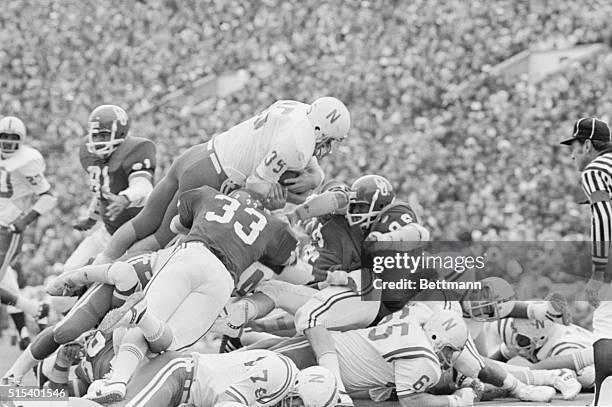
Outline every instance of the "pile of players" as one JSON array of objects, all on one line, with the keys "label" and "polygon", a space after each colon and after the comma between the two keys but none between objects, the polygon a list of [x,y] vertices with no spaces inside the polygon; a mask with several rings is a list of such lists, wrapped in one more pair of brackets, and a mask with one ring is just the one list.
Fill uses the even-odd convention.
[{"label": "pile of players", "polygon": [[[129,120],[123,108],[103,104],[92,112],[79,158],[89,176],[92,199],[87,216],[74,226],[91,232],[66,263],[64,272],[48,286],[48,294],[79,297],[59,323],[43,329],[3,376],[3,383],[15,385],[35,366],[39,383],[97,403],[130,406],[217,406],[260,405],[353,406],[353,398],[365,396],[377,401],[397,398],[402,405],[465,406],[485,397],[511,396],[527,401],[549,402],[558,391],[568,400],[594,384],[591,333],[567,324],[565,304],[558,296],[541,302],[516,302],[512,288],[501,279],[483,279],[483,290],[465,292],[459,302],[443,292],[374,291],[368,273],[361,272],[367,258],[395,250],[420,251],[431,235],[409,204],[396,199],[393,187],[383,176],[366,175],[349,184],[326,180],[319,161],[350,133],[350,114],[343,102],[326,96],[309,104],[286,100],[277,101],[263,112],[182,153],[158,183],[154,183],[155,146],[151,141],[128,134]],[[25,127],[0,124],[0,196],[15,213],[2,230],[12,241],[26,225],[53,205],[39,203],[51,190],[40,169],[36,174],[16,159],[25,153]],[[189,349],[207,334],[223,334],[220,354],[199,354]],[[482,345],[491,326],[486,321],[497,321],[503,343],[499,352],[490,352]],[[504,361],[520,355],[532,364],[531,368],[508,365]],[[25,196],[38,198],[30,212],[16,202]],[[21,307],[24,299],[6,289],[7,302]],[[28,191],[17,194],[21,173]],[[6,198],[2,197],[3,180],[12,186]],[[30,304],[30,313],[41,317],[37,304]],[[7,269],[12,253],[4,252]]]}]

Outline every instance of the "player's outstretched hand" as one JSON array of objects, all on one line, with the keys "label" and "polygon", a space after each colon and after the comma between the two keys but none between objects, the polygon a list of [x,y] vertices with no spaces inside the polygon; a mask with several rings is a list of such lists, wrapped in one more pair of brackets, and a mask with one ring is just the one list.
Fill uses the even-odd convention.
[{"label": "player's outstretched hand", "polygon": [[130,203],[128,198],[124,195],[119,195],[109,194],[110,198],[112,201],[108,206],[106,211],[106,215],[108,216],[111,221],[113,221],[128,207]]},{"label": "player's outstretched hand", "polygon": [[78,289],[78,285],[74,283],[70,277],[69,273],[63,273],[47,284],[46,291],[50,296],[69,296],[73,293]]},{"label": "player's outstretched hand", "polygon": [[477,395],[473,388],[469,387],[463,388],[457,390],[453,393],[451,397],[453,397],[455,402],[454,406],[472,406],[477,398]]},{"label": "player's outstretched hand", "polygon": [[545,299],[547,301],[547,305],[546,318],[554,322],[561,323],[565,325],[569,325],[571,321],[571,318],[569,310],[569,306],[566,297],[562,294],[553,292],[548,295]]}]

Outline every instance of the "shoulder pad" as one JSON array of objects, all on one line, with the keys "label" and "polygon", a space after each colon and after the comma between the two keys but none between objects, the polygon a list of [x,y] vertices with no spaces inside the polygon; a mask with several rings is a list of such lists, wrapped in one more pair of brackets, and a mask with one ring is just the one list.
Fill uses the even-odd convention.
[{"label": "shoulder pad", "polygon": [[127,157],[140,149],[150,148],[151,144],[155,149],[155,144],[150,140],[142,137],[128,136],[125,140],[119,147],[111,156],[109,162],[109,170],[113,171],[122,166]]},{"label": "shoulder pad", "polygon": [[410,205],[407,203],[399,201],[400,202],[395,202],[387,206],[377,217],[372,227],[371,231],[375,231],[385,233],[389,231],[387,226],[392,222],[401,220],[403,224],[412,223],[412,222],[419,223],[419,219],[417,215]]}]

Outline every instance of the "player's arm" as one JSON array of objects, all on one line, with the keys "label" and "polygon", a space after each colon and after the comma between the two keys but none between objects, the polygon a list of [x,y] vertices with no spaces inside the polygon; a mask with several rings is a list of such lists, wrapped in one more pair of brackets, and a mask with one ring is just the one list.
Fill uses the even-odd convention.
[{"label": "player's arm", "polygon": [[23,231],[31,223],[41,215],[50,211],[57,205],[57,198],[51,193],[51,187],[44,174],[45,167],[44,162],[40,159],[27,164],[25,167],[20,170],[25,179],[28,186],[33,193],[38,194],[38,197],[28,213],[21,216],[9,226],[12,232],[19,233]]},{"label": "player's arm", "polygon": [[429,407],[455,407],[472,405],[475,395],[472,389],[460,389],[450,396],[436,395],[425,393],[437,384],[441,375],[440,369],[437,361],[432,360],[428,357],[414,358],[414,355],[410,355],[407,359],[398,359],[394,361],[394,367],[397,396],[402,407],[422,406]]},{"label": "player's arm", "polygon": [[143,206],[153,189],[153,182],[156,163],[156,148],[154,143],[148,141],[139,145],[134,152],[129,155],[124,162],[124,169],[128,176],[128,187],[117,194],[126,197],[129,203],[129,207],[138,207]]},{"label": "player's arm", "polygon": [[[307,153],[300,151],[302,149],[296,141],[301,137],[301,133],[292,127],[276,133],[276,140],[262,161],[258,164],[253,173],[246,179],[246,188],[254,191],[265,197],[269,195],[272,184],[277,183],[284,172],[288,169],[299,171],[303,171],[309,163],[312,152]],[[291,131],[293,134],[286,134]]]},{"label": "player's arm", "polygon": [[333,189],[311,197],[301,204],[297,206],[294,210],[287,214],[287,216],[292,223],[302,222],[317,217],[332,214],[345,214],[348,207],[349,200],[348,191],[340,189]]},{"label": "player's arm", "polygon": [[591,210],[591,226],[593,279],[606,282],[610,282],[612,279],[611,273],[606,273],[608,262],[610,246],[612,239],[612,205],[610,201],[610,196],[612,192],[609,186],[612,182],[607,174],[595,169],[588,169],[583,172],[581,177],[582,183],[582,187],[589,201]]},{"label": "player's arm", "polygon": [[85,231],[91,229],[97,222],[100,218],[100,209],[99,200],[97,196],[93,194],[89,204],[87,210],[85,217],[80,218],[74,223],[72,225],[73,228],[80,231]]},{"label": "player's arm", "polygon": [[[163,247],[155,236],[150,236],[159,228],[165,218],[166,213],[174,204],[173,213],[177,200],[177,191],[179,186],[176,171],[177,164],[180,160],[180,156],[173,164],[168,173],[154,188],[141,211],[132,219],[121,226],[113,235],[104,252],[96,258],[95,263],[97,264],[110,262],[118,258],[122,255],[138,240],[147,238],[147,241],[138,247],[134,246],[133,250],[156,250]],[[169,225],[171,217],[166,224]]]},{"label": "player's arm", "polygon": [[54,364],[51,371],[48,376],[49,382],[49,387],[54,390],[63,390],[68,394],[73,396],[76,394],[69,394],[74,392],[74,386],[69,386],[69,373],[70,367],[79,357],[79,353],[82,347],[78,344],[73,342],[62,346],[57,353]]},{"label": "player's arm", "polygon": [[286,178],[282,184],[288,186],[288,202],[299,204],[303,203],[312,192],[322,184],[325,177],[325,174],[320,166],[316,157],[312,156],[305,168],[296,178]]},{"label": "player's arm", "polygon": [[553,356],[547,358],[530,366],[531,370],[546,370],[567,368],[579,372],[586,367],[594,364],[594,352],[592,347],[588,347],[571,353]]}]

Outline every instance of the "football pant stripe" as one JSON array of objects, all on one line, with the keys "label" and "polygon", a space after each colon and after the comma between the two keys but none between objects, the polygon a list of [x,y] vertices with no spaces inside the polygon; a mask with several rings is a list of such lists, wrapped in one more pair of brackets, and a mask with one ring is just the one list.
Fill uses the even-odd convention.
[{"label": "football pant stripe", "polygon": [[308,327],[312,327],[316,326],[316,321],[322,314],[328,310],[335,304],[342,300],[357,297],[361,296],[360,295],[351,291],[344,291],[339,293],[338,293],[331,296],[322,304],[316,308],[309,314],[308,323]]},{"label": "football pant stripe", "polygon": [[148,384],[141,389],[126,405],[125,407],[134,407],[146,404],[164,384],[167,379],[177,370],[181,368],[187,369],[188,364],[193,360],[189,357],[183,357],[181,358],[174,359],[169,362],[161,369],[157,373]]},{"label": "football pant stripe", "polygon": [[485,365],[484,361],[476,348],[472,338],[469,336],[464,348],[465,349],[476,359],[481,369],[482,369],[486,366]]},{"label": "football pant stripe", "polygon": [[3,277],[13,258],[19,246],[19,243],[21,238],[21,234],[12,234],[9,245],[7,251],[0,268],[0,277]]}]

